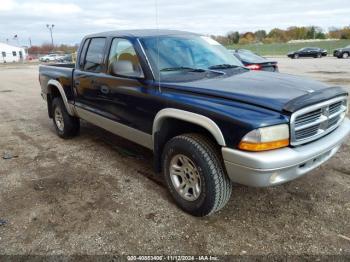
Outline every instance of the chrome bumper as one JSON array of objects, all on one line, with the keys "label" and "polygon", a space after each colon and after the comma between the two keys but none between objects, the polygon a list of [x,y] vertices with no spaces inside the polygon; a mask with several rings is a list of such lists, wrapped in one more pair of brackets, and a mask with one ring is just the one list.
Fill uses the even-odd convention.
[{"label": "chrome bumper", "polygon": [[346,117],[342,124],[333,132],[318,140],[305,145],[299,146],[294,148],[290,147],[263,152],[249,152],[227,148],[222,148],[222,153],[227,173],[232,181],[249,186],[260,187],[264,187],[281,184],[285,182],[290,181],[299,177],[319,166],[333,156],[337,151],[345,139],[350,133],[350,120]]}]

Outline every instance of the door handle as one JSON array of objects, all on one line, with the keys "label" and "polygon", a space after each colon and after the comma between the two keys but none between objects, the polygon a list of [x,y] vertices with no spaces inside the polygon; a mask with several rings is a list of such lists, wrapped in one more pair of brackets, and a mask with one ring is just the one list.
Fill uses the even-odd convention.
[{"label": "door handle", "polygon": [[78,87],[80,86],[80,81],[76,80],[78,81],[75,81],[75,86]]},{"label": "door handle", "polygon": [[104,85],[103,84],[100,88],[101,93],[105,94],[109,94],[110,90],[108,86]]},{"label": "door handle", "polygon": [[92,86],[99,86],[103,84],[97,80],[91,80],[90,83]]}]

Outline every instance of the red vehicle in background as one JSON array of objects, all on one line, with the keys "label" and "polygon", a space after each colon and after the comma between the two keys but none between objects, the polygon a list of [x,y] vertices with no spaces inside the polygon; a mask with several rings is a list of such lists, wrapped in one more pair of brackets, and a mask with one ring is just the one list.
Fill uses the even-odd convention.
[{"label": "red vehicle in background", "polygon": [[278,66],[276,61],[271,61],[263,57],[256,54],[249,50],[243,49],[238,49],[229,51],[237,58],[248,68],[252,70],[258,70],[274,72],[278,72]]}]

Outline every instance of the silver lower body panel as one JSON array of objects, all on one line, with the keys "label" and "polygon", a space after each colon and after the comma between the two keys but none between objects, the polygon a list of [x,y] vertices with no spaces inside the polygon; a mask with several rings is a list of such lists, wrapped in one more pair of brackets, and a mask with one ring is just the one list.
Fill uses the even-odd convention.
[{"label": "silver lower body panel", "polygon": [[233,182],[256,187],[266,187],[281,184],[295,179],[309,172],[328,160],[337,152],[343,142],[350,133],[350,120],[346,118],[340,126],[331,133],[311,143],[293,148],[289,147],[280,149],[263,152],[249,152],[222,147],[222,152],[227,174]]}]

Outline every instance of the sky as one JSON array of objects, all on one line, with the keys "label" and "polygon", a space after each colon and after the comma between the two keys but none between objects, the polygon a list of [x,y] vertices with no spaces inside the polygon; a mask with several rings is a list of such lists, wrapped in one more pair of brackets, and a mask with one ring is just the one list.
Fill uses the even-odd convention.
[{"label": "sky", "polygon": [[[77,44],[85,34],[111,30],[153,28],[163,28],[189,31],[211,35],[225,34],[230,31],[237,31],[241,32],[254,31],[261,29],[269,30],[276,27],[285,29],[290,26],[304,26],[317,25],[326,30],[332,26],[340,27],[350,25],[350,9],[349,0],[251,0],[178,0],[174,1],[164,0],[112,0],[106,1],[86,0],[0,0],[0,42],[5,42],[7,38],[11,44],[29,45],[29,37],[34,44],[50,43],[51,39],[46,24],[54,24],[53,34],[54,44]],[[14,35],[18,35],[18,40],[13,40]]]}]

